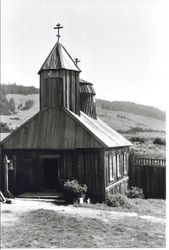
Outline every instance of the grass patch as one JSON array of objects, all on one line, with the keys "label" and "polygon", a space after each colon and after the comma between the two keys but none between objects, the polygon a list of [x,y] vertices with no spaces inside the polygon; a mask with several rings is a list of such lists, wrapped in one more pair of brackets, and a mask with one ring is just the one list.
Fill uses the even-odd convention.
[{"label": "grass patch", "polygon": [[93,204],[85,204],[87,203],[81,204],[74,204],[74,206],[79,206],[93,209],[110,211],[129,212],[134,212],[139,214],[140,215],[144,215],[153,216],[161,218],[166,218],[166,202],[165,200],[155,199],[127,199],[128,206],[112,207],[110,207],[105,204],[99,204],[101,203]]},{"label": "grass patch", "polygon": [[38,209],[40,210],[33,211],[22,216],[16,224],[12,226],[6,226],[2,228],[2,247],[5,248],[74,248],[96,248],[133,247],[141,248],[148,247],[165,247],[165,229],[163,223],[158,223],[154,224],[153,222],[134,217],[127,217],[113,220],[113,223],[109,221],[105,222],[97,219],[73,217],[48,210]]},{"label": "grass patch", "polygon": [[[165,143],[166,139],[166,134],[163,132],[138,132],[135,134],[123,134],[124,137],[126,137],[126,139],[131,140],[133,144],[132,147],[133,150],[136,155],[144,157],[159,158],[165,158],[166,156],[166,147]],[[154,140],[157,138],[160,138],[160,143],[162,140],[162,143],[160,144],[154,144]],[[143,142],[142,140],[143,138]]]}]

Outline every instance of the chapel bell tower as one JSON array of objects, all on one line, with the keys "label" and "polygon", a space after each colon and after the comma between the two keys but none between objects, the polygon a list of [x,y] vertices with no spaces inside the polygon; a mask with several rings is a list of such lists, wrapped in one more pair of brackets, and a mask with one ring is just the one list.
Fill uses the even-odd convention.
[{"label": "chapel bell tower", "polygon": [[45,108],[49,108],[64,107],[80,116],[80,99],[79,78],[79,74],[81,71],[75,62],[67,51],[64,47],[59,41],[60,35],[60,29],[63,28],[59,23],[53,28],[57,30],[57,42],[48,56],[38,73],[40,76],[40,110],[43,110]]}]

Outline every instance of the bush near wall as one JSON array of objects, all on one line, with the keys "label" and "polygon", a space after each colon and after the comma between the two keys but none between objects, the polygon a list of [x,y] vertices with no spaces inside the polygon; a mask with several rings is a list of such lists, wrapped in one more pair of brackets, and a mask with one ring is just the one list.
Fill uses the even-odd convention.
[{"label": "bush near wall", "polygon": [[166,145],[166,140],[158,137],[153,140],[153,144],[162,145]]},{"label": "bush near wall", "polygon": [[128,207],[130,207],[130,203],[128,201],[127,197],[124,195],[117,193],[118,194],[113,194],[109,193],[106,198],[106,204],[109,206],[113,207],[117,207],[122,206],[130,208]]},{"label": "bush near wall", "polygon": [[136,187],[131,187],[127,192],[127,197],[130,198],[139,198],[143,199],[144,198],[143,189],[140,188],[135,186]]},{"label": "bush near wall", "polygon": [[86,195],[87,191],[87,187],[86,184],[81,184],[75,179],[73,180],[69,180],[65,181],[64,186],[64,193],[67,203],[71,203],[71,204],[75,202],[79,198],[82,196]]}]

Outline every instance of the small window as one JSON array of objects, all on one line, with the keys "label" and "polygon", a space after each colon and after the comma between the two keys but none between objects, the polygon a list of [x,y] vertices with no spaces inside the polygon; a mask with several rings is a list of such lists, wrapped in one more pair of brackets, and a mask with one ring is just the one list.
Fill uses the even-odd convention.
[{"label": "small window", "polygon": [[113,168],[112,155],[108,155],[108,160],[109,174],[109,181],[113,181],[114,179]]},{"label": "small window", "polygon": [[116,155],[114,155],[112,156],[113,162],[113,173],[114,179],[117,178],[116,173],[116,164],[117,166],[116,161]]},{"label": "small window", "polygon": [[117,178],[120,178],[121,177],[120,168],[120,154],[117,154]]},{"label": "small window", "polygon": [[127,173],[128,167],[128,155],[125,151],[124,154],[123,161],[123,165],[124,175],[128,174]]}]

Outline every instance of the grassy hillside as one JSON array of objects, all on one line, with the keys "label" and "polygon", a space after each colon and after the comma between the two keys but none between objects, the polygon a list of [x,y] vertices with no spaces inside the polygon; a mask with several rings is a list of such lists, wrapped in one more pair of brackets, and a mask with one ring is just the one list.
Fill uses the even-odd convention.
[{"label": "grassy hillside", "polygon": [[[8,101],[13,97],[15,101],[16,107],[20,107],[19,109],[17,108],[13,115],[2,115],[1,118],[1,122],[7,123],[7,124],[9,127],[14,129],[18,127],[23,123],[33,116],[33,115],[39,111],[39,94],[26,95],[16,94],[7,94],[6,97]],[[33,102],[33,106],[30,108],[25,110],[24,108],[26,103],[26,102],[30,101],[31,99]]]},{"label": "grassy hillside", "polygon": [[104,109],[97,106],[97,114],[99,118],[101,118],[104,122],[108,123],[111,127],[120,132],[126,132],[132,129],[133,128],[137,128],[143,131],[146,130],[146,131],[151,130],[165,131],[165,122],[164,120],[160,120],[152,117],[144,116],[144,114],[140,115],[136,114],[131,111],[131,112],[120,111],[116,111]]},{"label": "grassy hillside", "polygon": [[96,102],[97,107],[102,108],[100,109],[111,111],[115,111],[128,112],[136,115],[140,115],[146,117],[150,117],[161,120],[165,121],[165,112],[153,107],[134,103],[133,102],[129,102],[123,101],[125,102],[119,101],[112,101],[112,102],[104,100],[98,99]]}]

